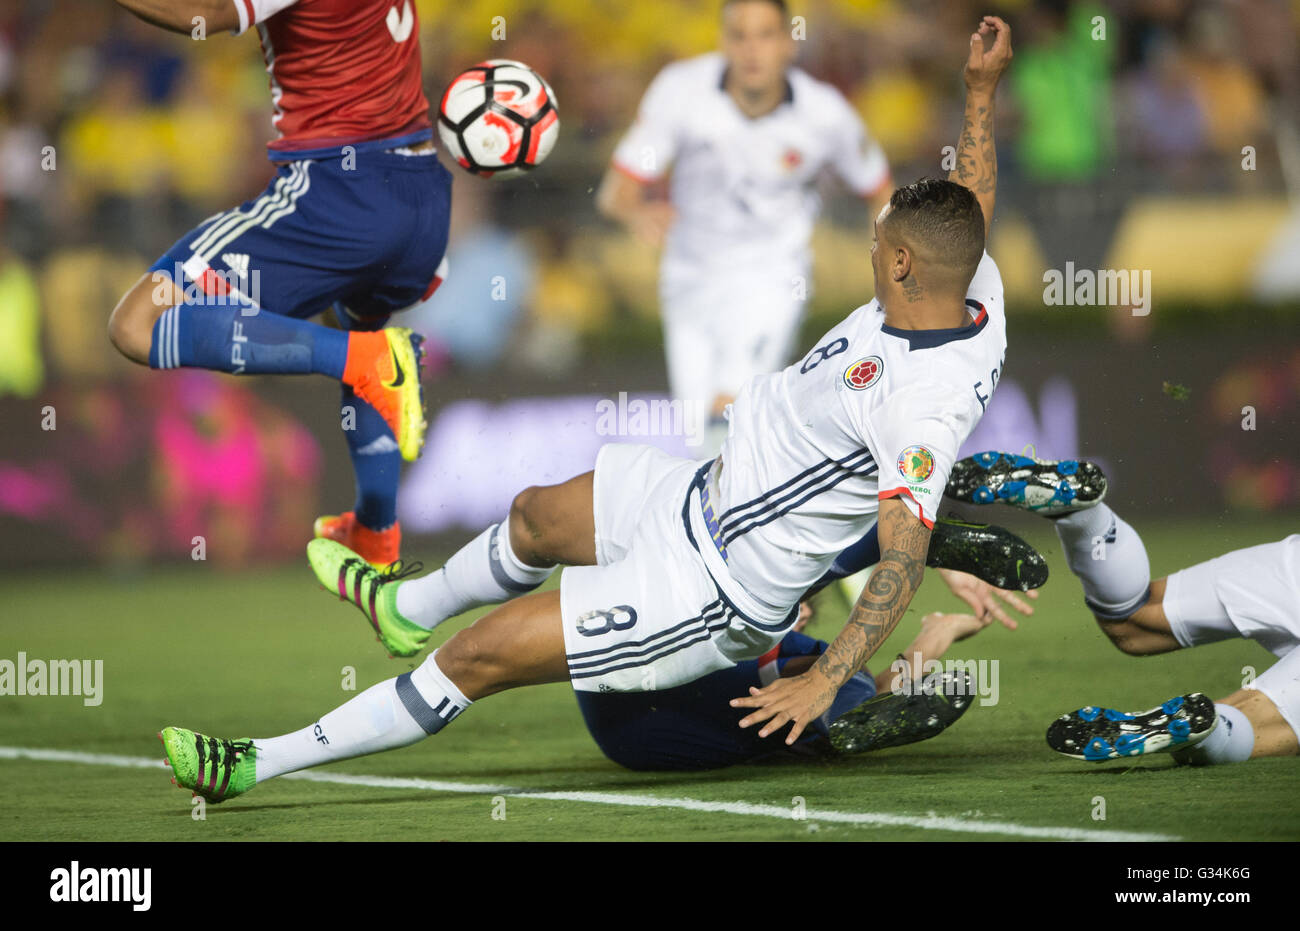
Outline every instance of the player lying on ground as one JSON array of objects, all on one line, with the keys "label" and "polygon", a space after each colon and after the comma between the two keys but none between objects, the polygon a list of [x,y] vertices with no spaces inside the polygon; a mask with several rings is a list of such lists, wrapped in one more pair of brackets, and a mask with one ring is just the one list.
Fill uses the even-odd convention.
[{"label": "player lying on ground", "polygon": [[[892,188],[887,158],[842,93],[793,65],[797,49],[785,0],[724,0],[720,50],[669,64],[653,79],[641,102],[635,123],[619,143],[597,195],[598,208],[656,248],[663,244],[659,282],[669,383],[673,396],[698,405],[712,417],[706,455],[715,455],[726,432],[725,407],[752,376],[777,371],[789,362],[804,311],[811,274],[811,238],[820,202],[813,189],[822,175],[833,172],[875,218]],[[650,196],[653,186],[671,174],[667,201]]]},{"label": "player lying on ground", "polygon": [[1254,639],[1277,656],[1279,661],[1256,679],[1217,703],[1198,692],[1177,696],[1148,711],[1128,714],[1092,705],[1060,717],[1048,730],[1048,742],[1055,750],[1080,759],[1100,761],[1170,750],[1179,763],[1203,764],[1237,762],[1255,757],[1296,755],[1300,748],[1300,536],[1235,551],[1152,582],[1147,552],[1138,533],[1102,502],[1107,482],[1098,465],[1077,461],[1045,462],[1005,453],[987,452],[957,463],[948,485],[949,496],[979,504],[997,501],[1053,518],[1069,567],[1081,581],[1086,602],[1104,633],[1126,654],[1146,656],[1233,638]]},{"label": "player lying on ground", "polygon": [[[304,729],[269,740],[221,741],[170,728],[163,735],[178,783],[217,799],[283,773],[414,743],[440,731],[474,702],[505,689],[568,680],[580,691],[666,690],[764,654],[779,644],[797,620],[799,600],[844,550],[877,524],[881,558],[844,629],[808,670],[737,698],[733,705],[753,709],[739,726],[760,725],[763,738],[785,727],[788,745],[829,709],[839,689],[857,673],[894,628],[921,581],[937,509],[957,450],[978,420],[999,373],[1006,344],[1001,279],[983,246],[994,203],[996,165],[992,135],[993,93],[1012,55],[1006,23],[987,16],[972,36],[966,68],[966,125],[951,181],[924,180],[896,191],[877,220],[872,262],[877,298],[835,326],[799,364],[752,380],[733,404],[733,428],[720,457],[703,465],[642,446],[611,444],[602,448],[594,471],[549,488],[531,488],[516,498],[504,530],[491,528],[452,557],[445,569],[417,582],[426,596],[401,613],[427,627],[485,601],[506,602],[448,640],[415,670],[372,687]],[[344,547],[323,548],[344,553],[336,565],[315,565],[318,576],[360,586],[365,574],[347,570]],[[532,592],[560,564],[567,565],[559,591]]]},{"label": "player lying on ground", "polygon": [[[158,369],[196,367],[237,374],[319,374],[342,383],[341,421],[358,482],[355,511],[317,521],[317,534],[341,540],[380,566],[397,560],[401,541],[395,506],[401,461],[417,458],[425,428],[420,381],[421,337],[404,328],[383,328],[391,314],[429,297],[445,273],[451,178],[435,157],[428,104],[422,88],[419,30],[408,4],[408,24],[396,31],[390,0],[118,0],[119,5],[163,29],[190,34],[201,16],[208,31],[244,31],[256,24],[272,84],[278,137],[267,145],[277,175],[261,196],[206,220],[171,247],[120,300],[109,321],[110,340],[129,360]],[[332,308],[344,329],[332,329],[307,319]]]},{"label": "player lying on ground", "polygon": [[[728,706],[730,697],[807,670],[830,645],[801,633],[811,609],[805,600],[797,627],[767,654],[667,691],[625,693],[574,691],[588,729],[601,751],[611,760],[633,770],[702,770],[750,762],[787,752],[802,755],[841,752],[857,753],[904,745],[938,736],[968,709],[976,687],[967,673],[945,673],[935,681],[925,674],[928,662],[942,658],[953,643],[968,638],[996,619],[1013,630],[1017,625],[998,601],[1028,616],[1034,608],[1003,585],[1020,589],[1046,581],[1046,566],[1031,546],[999,528],[974,528],[937,520],[927,564],[937,568],[952,592],[971,606],[979,615],[930,613],[921,619],[921,632],[888,668],[873,677],[864,667],[841,687],[830,709],[791,747],[777,750],[753,730],[735,727],[743,712]],[[873,533],[840,556],[815,589],[875,563],[880,558]],[[968,565],[973,555],[983,578],[941,567],[953,564]],[[1026,564],[1035,567],[1032,579],[1023,578]]]},{"label": "player lying on ground", "polygon": [[942,659],[952,643],[970,637],[993,620],[989,614],[983,622],[973,615],[932,613],[921,619],[921,631],[898,660],[873,677],[866,669],[859,671],[839,691],[828,712],[812,724],[792,747],[759,738],[754,730],[735,726],[744,712],[730,707],[729,700],[749,689],[806,671],[828,647],[828,643],[803,635],[798,626],[767,654],[670,690],[620,693],[575,692],[588,731],[607,758],[632,770],[705,770],[756,761],[783,754],[818,755],[833,751],[862,752],[907,744],[935,737],[967,711],[976,689],[968,674],[952,675],[941,681],[927,682],[928,691],[901,686],[902,681],[923,683],[925,663]]}]

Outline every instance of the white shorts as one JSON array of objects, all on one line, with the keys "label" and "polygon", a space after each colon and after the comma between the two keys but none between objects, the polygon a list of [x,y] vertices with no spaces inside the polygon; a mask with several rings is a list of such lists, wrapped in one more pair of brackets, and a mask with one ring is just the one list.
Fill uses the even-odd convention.
[{"label": "white shorts", "polygon": [[710,406],[719,394],[735,396],[754,376],[776,372],[788,364],[804,312],[805,301],[796,294],[793,282],[787,275],[757,280],[751,279],[741,282],[722,279],[661,297],[669,385],[674,398]]},{"label": "white shorts", "polygon": [[725,563],[715,548],[699,510],[697,480],[709,463],[676,458],[648,445],[609,444],[601,448],[595,468],[594,491],[596,566],[566,568],[561,579],[563,629],[570,677],[576,691],[650,691],[675,687],[767,652],[792,628],[798,613],[794,608],[778,615],[758,605],[727,573]]},{"label": "white shorts", "polygon": [[1300,535],[1292,535],[1281,541],[1238,550],[1169,575],[1162,605],[1173,635],[1184,648],[1238,637],[1253,639],[1281,659],[1246,687],[1260,690],[1272,700],[1289,724],[1300,735],[1300,627]]}]

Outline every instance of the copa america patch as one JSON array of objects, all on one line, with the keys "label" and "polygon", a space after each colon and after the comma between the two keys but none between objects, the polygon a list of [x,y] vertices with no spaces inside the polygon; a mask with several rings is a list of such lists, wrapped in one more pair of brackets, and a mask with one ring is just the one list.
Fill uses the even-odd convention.
[{"label": "copa america patch", "polygon": [[846,386],[853,390],[865,390],[877,382],[883,374],[883,360],[877,356],[869,356],[855,362],[845,370],[843,378]]},{"label": "copa america patch", "polygon": [[908,483],[922,483],[929,479],[934,470],[934,458],[932,454],[925,446],[915,445],[907,448],[900,453],[897,460],[897,469]]}]

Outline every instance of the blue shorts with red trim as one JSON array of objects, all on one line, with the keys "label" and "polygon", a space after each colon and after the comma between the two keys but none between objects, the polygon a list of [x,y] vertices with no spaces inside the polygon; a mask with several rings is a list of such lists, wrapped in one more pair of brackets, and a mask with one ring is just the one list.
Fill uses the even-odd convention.
[{"label": "blue shorts with red trim", "polygon": [[384,325],[390,314],[426,299],[444,278],[452,178],[433,153],[405,154],[367,147],[343,157],[297,160],[283,164],[262,195],[208,219],[180,239],[149,270],[168,273],[177,282],[208,295],[231,295],[277,314],[306,319],[338,304],[340,322],[349,329],[374,329]]},{"label": "blue shorts with red trim", "polygon": [[842,686],[826,716],[811,724],[792,748],[786,748],[783,731],[766,738],[757,737],[760,727],[738,728],[738,721],[750,712],[729,707],[729,700],[748,695],[750,686],[760,687],[775,679],[787,662],[794,657],[819,656],[828,644],[793,631],[784,637],[778,647],[760,659],[743,662],[673,689],[645,692],[575,692],[587,729],[603,753],[614,762],[631,770],[706,770],[756,761],[780,754],[816,755],[828,750],[828,723],[876,695],[873,679],[860,672]]}]

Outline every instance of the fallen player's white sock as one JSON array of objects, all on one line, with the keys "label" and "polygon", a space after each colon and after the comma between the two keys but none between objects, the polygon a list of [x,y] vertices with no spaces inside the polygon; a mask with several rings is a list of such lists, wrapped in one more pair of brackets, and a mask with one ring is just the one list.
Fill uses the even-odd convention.
[{"label": "fallen player's white sock", "polygon": [[1254,746],[1254,735],[1253,726],[1244,712],[1233,706],[1216,702],[1218,721],[1209,735],[1194,747],[1178,751],[1172,754],[1178,763],[1192,765],[1207,765],[1240,762],[1250,759]]},{"label": "fallen player's white sock", "polygon": [[414,671],[375,685],[320,718],[318,722],[286,735],[253,741],[257,751],[255,774],[258,783],[279,775],[331,762],[406,746],[438,732],[472,703],[437,667],[435,651]]},{"label": "fallen player's white sock", "polygon": [[1149,560],[1141,538],[1131,526],[1121,519],[1104,502],[1096,506],[1071,513],[1054,521],[1070,569],[1081,581],[1088,606],[1099,616],[1114,619],[1127,618],[1145,603],[1149,595],[1150,577]]},{"label": "fallen player's white sock", "polygon": [[396,608],[403,617],[420,626],[432,629],[445,620],[477,607],[499,603],[536,588],[550,576],[555,567],[539,568],[525,565],[515,557],[510,543],[508,518],[504,524],[493,525],[453,555],[442,568],[421,578],[400,582],[396,595]]}]

